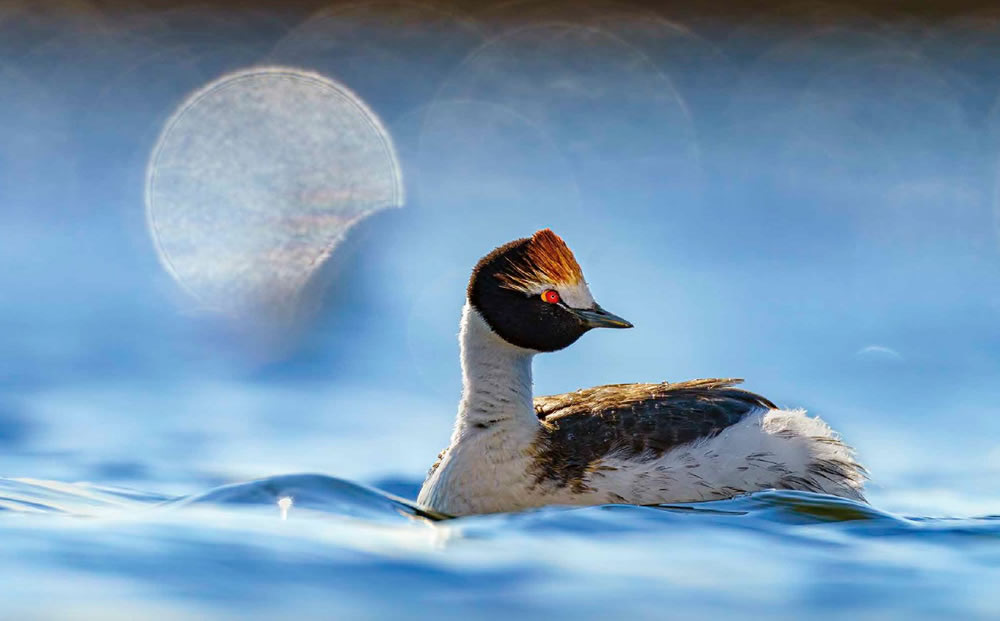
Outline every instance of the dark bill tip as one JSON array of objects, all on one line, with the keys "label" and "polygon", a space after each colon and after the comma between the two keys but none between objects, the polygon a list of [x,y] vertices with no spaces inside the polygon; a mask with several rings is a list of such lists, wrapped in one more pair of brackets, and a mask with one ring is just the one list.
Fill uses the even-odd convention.
[{"label": "dark bill tip", "polygon": [[598,306],[592,309],[571,309],[574,314],[589,328],[632,328],[633,324],[623,318],[608,312]]}]

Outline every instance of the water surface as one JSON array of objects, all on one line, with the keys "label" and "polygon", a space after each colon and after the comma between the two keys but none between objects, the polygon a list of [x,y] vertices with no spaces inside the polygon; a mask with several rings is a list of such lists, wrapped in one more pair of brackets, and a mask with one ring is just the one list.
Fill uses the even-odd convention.
[{"label": "water surface", "polygon": [[[511,615],[599,617],[622,614],[657,617],[683,609],[685,616],[812,618],[903,616],[914,618],[989,618],[1000,611],[991,594],[1000,575],[1000,516],[971,519],[905,518],[850,501],[803,492],[764,492],[727,501],[653,507],[611,505],[586,508],[549,508],[517,514],[438,520],[403,499],[331,476],[302,474],[282,476],[216,488],[200,494],[173,498],[114,488],[11,479],[0,480],[0,507],[8,511],[0,523],[6,548],[0,566],[11,579],[4,610],[17,617],[37,615],[83,618],[91,614],[149,617],[194,614],[239,618],[276,616],[366,618],[404,614],[413,618],[503,618]],[[63,603],[39,605],[55,591]]]}]

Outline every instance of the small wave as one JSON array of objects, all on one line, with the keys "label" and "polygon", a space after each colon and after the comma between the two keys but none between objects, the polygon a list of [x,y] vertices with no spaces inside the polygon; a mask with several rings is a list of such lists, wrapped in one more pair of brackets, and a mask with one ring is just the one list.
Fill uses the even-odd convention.
[{"label": "small wave", "polygon": [[299,511],[377,521],[417,517],[434,521],[447,520],[454,525],[485,519],[513,521],[526,528],[541,521],[573,523],[576,514],[598,512],[609,515],[610,519],[675,520],[687,515],[698,520],[736,520],[749,518],[756,524],[764,523],[789,526],[855,522],[902,530],[975,527],[976,532],[1000,525],[1000,516],[956,519],[898,516],[857,501],[810,492],[781,490],[763,491],[726,500],[641,506],[625,505],[604,505],[592,507],[550,507],[494,516],[470,516],[456,519],[421,506],[414,502],[376,488],[328,475],[303,473],[282,475],[219,486],[200,493],[176,497],[125,488],[22,478],[0,478],[0,510],[28,513],[47,513],[81,516],[152,509],[175,510],[210,507],[224,511],[263,508],[272,511],[283,502]]},{"label": "small wave", "polygon": [[205,505],[218,506],[276,506],[283,501],[297,508],[350,517],[380,520],[402,516],[421,517],[437,520],[446,517],[394,495],[350,481],[320,474],[290,474],[270,477],[247,482],[221,486],[200,494],[179,498],[169,503],[176,507]]},{"label": "small wave", "polygon": [[147,507],[154,504],[166,501],[169,497],[158,494],[108,486],[98,486],[87,483],[67,483],[55,481],[24,478],[0,478],[0,511],[35,513],[47,513],[73,515],[89,515]]},{"label": "small wave", "polygon": [[[0,606],[8,611],[30,611],[42,597],[74,603],[48,610],[80,617],[76,601],[87,600],[93,610],[110,610],[126,601],[136,602],[135,617],[164,616],[150,601],[170,602],[169,617],[230,615],[239,607],[241,619],[287,617],[289,601],[300,611],[322,611],[322,618],[398,617],[401,603],[422,602],[406,615],[411,618],[474,617],[485,608],[505,611],[514,601],[532,616],[620,616],[623,602],[653,618],[681,600],[691,616],[731,616],[736,609],[749,618],[765,617],[795,594],[803,594],[793,616],[803,617],[849,592],[876,606],[894,600],[918,619],[926,606],[967,619],[990,602],[1000,561],[1000,518],[937,519],[897,516],[861,503],[806,492],[768,491],[723,501],[647,506],[548,507],[515,513],[446,519],[408,500],[347,480],[316,474],[291,474],[217,487],[198,494],[176,497],[87,484],[0,478],[0,534],[6,554],[0,554],[0,575],[18,580],[17,599]],[[72,578],[51,587],[53,572]],[[902,595],[916,589],[922,596],[911,601]]]},{"label": "small wave", "polygon": [[347,517],[376,520],[393,519],[405,516],[438,520],[446,517],[402,498],[364,485],[338,478],[319,474],[290,474],[219,486],[198,494],[174,497],[124,488],[21,478],[0,478],[0,510],[28,513],[46,513],[85,516],[153,509],[180,509],[210,506],[217,509],[275,508],[283,500],[297,509]]},{"label": "small wave", "polygon": [[667,529],[700,533],[725,529],[826,543],[842,537],[913,536],[924,542],[963,539],[1000,541],[1000,516],[954,519],[898,516],[852,500],[808,492],[780,490],[765,491],[726,500],[642,506],[604,505],[585,507],[553,506],[513,513],[452,518],[390,493],[341,478],[318,474],[288,474],[216,487],[201,493],[176,497],[123,488],[41,480],[0,478],[0,512],[85,517],[123,517],[156,521],[180,512],[186,520],[219,526],[221,517],[253,516],[268,519],[349,519],[364,527],[412,522],[441,523],[442,540],[502,539],[513,534],[550,533],[591,536]]}]

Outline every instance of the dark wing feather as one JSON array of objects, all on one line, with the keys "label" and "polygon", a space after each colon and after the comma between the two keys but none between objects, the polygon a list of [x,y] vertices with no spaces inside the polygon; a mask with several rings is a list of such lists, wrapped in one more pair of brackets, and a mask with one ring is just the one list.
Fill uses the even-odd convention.
[{"label": "dark wing feather", "polygon": [[677,446],[712,436],[741,420],[752,411],[777,407],[766,398],[735,387],[740,379],[701,379],[684,382],[651,384],[619,384],[593,387],[559,395],[537,397],[534,401],[536,412],[545,428],[536,445],[535,475],[538,482],[548,479],[555,480],[560,486],[571,485],[585,492],[584,476],[604,457],[612,453],[623,457],[644,456],[656,457]]}]

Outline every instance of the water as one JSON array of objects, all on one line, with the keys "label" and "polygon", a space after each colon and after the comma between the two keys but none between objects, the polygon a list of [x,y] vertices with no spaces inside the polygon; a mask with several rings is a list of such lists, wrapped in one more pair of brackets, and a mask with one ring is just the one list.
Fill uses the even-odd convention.
[{"label": "water", "polygon": [[[381,2],[235,10],[109,8],[77,0],[50,6],[0,1],[0,607],[1,618],[393,618],[542,617],[995,618],[1000,614],[1000,416],[1000,243],[996,223],[1000,27],[986,14],[951,5],[930,12],[807,4],[734,4],[729,11],[552,2],[481,7]],[[868,506],[809,494],[768,492],[729,501],[673,507],[551,508],[519,514],[436,520],[412,504],[424,473],[447,442],[460,388],[455,334],[469,269],[489,248],[550,226],[573,247],[599,303],[636,324],[635,330],[589,334],[567,351],[537,358],[534,388],[542,395],[603,383],[743,376],[750,388],[785,406],[808,408],[840,431],[872,473]],[[292,66],[343,83],[380,119],[396,147],[407,203],[357,223],[309,279],[294,325],[273,326],[210,312],[163,270],[144,212],[147,164],[164,124],[190,95],[221,76],[256,66]],[[254,229],[221,209],[201,235]],[[338,195],[335,188],[305,196],[312,209]],[[329,180],[320,170],[307,170],[310,182]]]},{"label": "water", "polygon": [[[434,521],[411,503],[364,486],[324,475],[287,475],[221,487],[197,495],[169,498],[122,489],[16,480],[0,480],[0,507],[21,513],[2,521],[5,551],[2,569],[11,579],[5,610],[20,619],[44,612],[82,618],[91,613],[150,616],[197,613],[239,618],[283,615],[359,618],[405,613],[414,618],[447,618],[564,615],[601,616],[623,614],[655,617],[681,609],[685,615],[776,616],[781,618],[902,615],[912,618],[987,618],[1000,612],[991,595],[1000,573],[1000,517],[950,520],[905,518],[850,501],[803,492],[766,492],[728,501],[657,507],[608,506],[570,509],[551,508],[517,514]],[[38,607],[54,585],[72,604]],[[283,518],[278,503],[282,498],[295,499]]]}]

